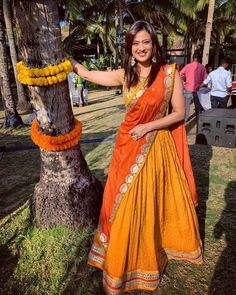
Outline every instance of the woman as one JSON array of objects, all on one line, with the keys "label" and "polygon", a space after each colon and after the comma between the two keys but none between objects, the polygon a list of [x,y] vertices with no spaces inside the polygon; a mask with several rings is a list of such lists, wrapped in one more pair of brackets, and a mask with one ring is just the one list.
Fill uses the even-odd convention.
[{"label": "woman", "polygon": [[[134,289],[155,290],[158,285],[168,259],[182,259],[197,263],[202,263],[202,256],[198,225],[194,204],[197,200],[183,122],[185,114],[185,106],[181,81],[173,65],[164,65],[154,29],[151,25],[144,21],[137,21],[126,35],[124,70],[118,70],[110,72],[89,71],[71,59],[75,71],[84,79],[106,86],[114,86],[123,85],[125,104],[127,111],[124,122],[120,126],[106,183],[98,227],[89,256],[89,264],[102,269],[104,288],[107,294],[117,294]],[[166,116],[170,100],[172,112]]]}]

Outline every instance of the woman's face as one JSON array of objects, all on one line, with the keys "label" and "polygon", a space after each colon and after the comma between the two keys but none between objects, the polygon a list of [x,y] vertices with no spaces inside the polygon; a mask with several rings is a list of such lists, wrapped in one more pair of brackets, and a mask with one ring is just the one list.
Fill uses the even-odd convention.
[{"label": "woman's face", "polygon": [[144,29],[140,31],[135,35],[132,46],[132,54],[133,56],[137,61],[138,62],[142,64],[149,64],[152,57],[152,49],[153,49],[151,37],[149,33]]}]

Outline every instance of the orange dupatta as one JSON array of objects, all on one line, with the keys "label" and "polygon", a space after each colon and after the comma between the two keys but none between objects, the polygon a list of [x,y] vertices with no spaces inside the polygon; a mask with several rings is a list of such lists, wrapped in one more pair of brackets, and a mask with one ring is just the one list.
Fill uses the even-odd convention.
[{"label": "orange dupatta", "polygon": [[[117,139],[114,149],[111,163],[109,168],[108,177],[104,192],[102,209],[101,210],[98,228],[89,256],[89,263],[102,269],[105,261],[105,254],[108,247],[111,228],[118,208],[124,196],[129,190],[134,180],[138,175],[144,164],[150,147],[155,137],[156,131],[151,132],[142,138],[136,141],[132,139],[129,133],[131,129],[139,124],[144,124],[163,117],[166,113],[173,89],[175,73],[175,65],[170,66],[166,65],[161,68],[155,80],[151,86],[145,90],[143,94],[136,100],[127,113],[124,121],[121,125],[118,132]],[[184,123],[180,123],[172,128],[172,133],[179,158],[184,170],[194,202],[197,203],[197,198],[188,149]]]}]

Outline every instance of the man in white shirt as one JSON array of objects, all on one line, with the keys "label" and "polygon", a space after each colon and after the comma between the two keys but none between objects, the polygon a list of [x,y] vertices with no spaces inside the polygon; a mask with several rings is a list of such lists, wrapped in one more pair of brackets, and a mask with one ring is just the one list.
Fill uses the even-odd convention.
[{"label": "man in white shirt", "polygon": [[221,61],[221,65],[215,70],[209,73],[208,77],[202,83],[206,86],[209,82],[211,85],[211,102],[212,108],[227,108],[228,96],[228,95],[231,91],[232,87],[232,81],[231,72],[227,70],[229,66],[229,62],[225,59]]}]

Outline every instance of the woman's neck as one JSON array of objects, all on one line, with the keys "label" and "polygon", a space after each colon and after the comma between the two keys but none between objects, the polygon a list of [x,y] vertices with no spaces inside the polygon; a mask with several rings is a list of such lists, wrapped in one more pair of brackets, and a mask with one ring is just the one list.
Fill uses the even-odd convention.
[{"label": "woman's neck", "polygon": [[151,69],[151,63],[143,64],[138,63],[137,66],[138,74],[140,78],[147,78],[149,76]]}]

